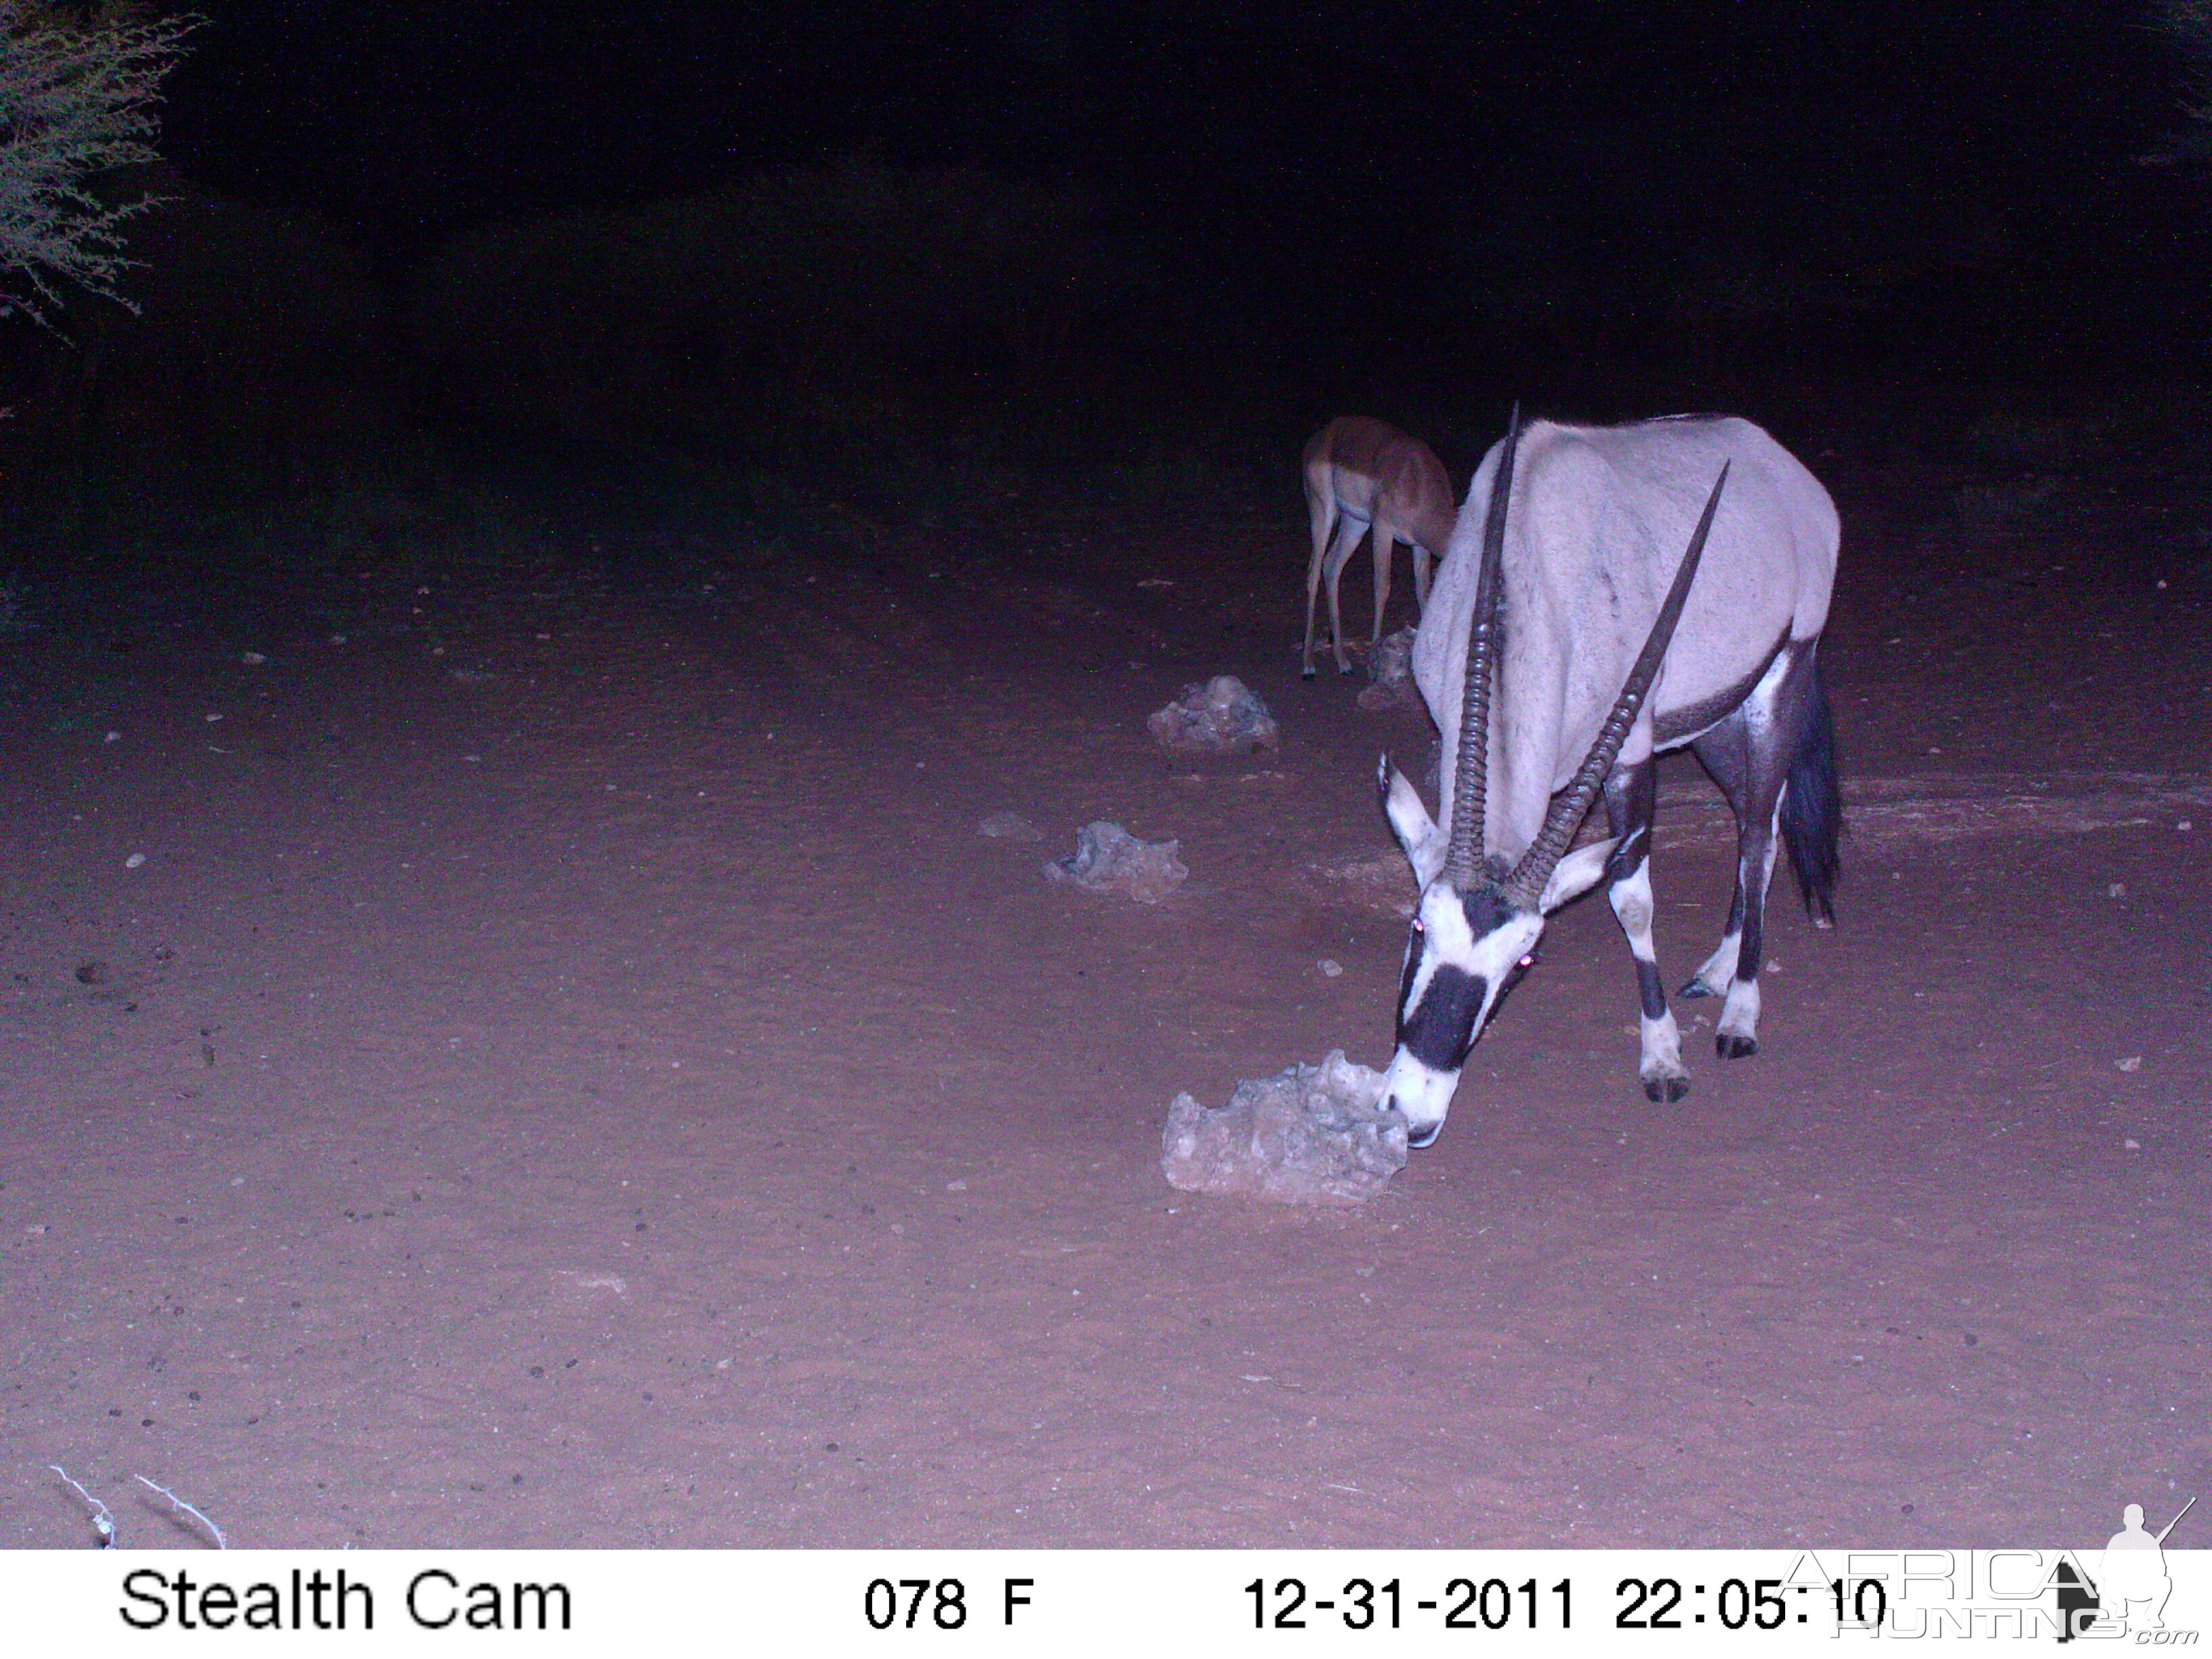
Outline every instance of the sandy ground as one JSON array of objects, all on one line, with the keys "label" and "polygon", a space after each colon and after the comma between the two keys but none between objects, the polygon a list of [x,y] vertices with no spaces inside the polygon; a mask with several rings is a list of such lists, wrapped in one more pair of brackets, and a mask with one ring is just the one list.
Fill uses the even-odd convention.
[{"label": "sandy ground", "polygon": [[[1383,1061],[1403,933],[1370,780],[1377,748],[1425,761],[1425,721],[1357,710],[1352,681],[1296,679],[1302,532],[1287,487],[1279,523],[895,535],[848,517],[807,550],[594,525],[551,560],[461,565],[389,550],[325,580],[241,591],[224,578],[0,646],[0,1544],[70,1547],[90,1536],[56,1463],[117,1507],[127,1546],[190,1541],[131,1475],[152,1477],[254,1547],[2096,1544],[2132,1500],[2161,1518],[2212,1480],[2208,1123],[2209,580],[2152,521],[2154,478],[2082,484],[2096,511],[2036,524],[1962,520],[1942,477],[1887,477],[1830,457],[1848,539],[1830,647],[1854,822],[1837,931],[1777,902],[1759,1055],[1717,1060],[1707,1003],[1682,1003],[1694,1092],[1661,1109],[1636,1085],[1633,973],[1602,902],[1571,908],[1470,1068],[1446,1133],[1367,1208],[1327,1213],[1177,1194],[1157,1168],[1164,1106],[1340,1047]],[[1656,872],[1662,965],[1679,983],[1719,932],[1731,858],[1715,795],[1686,760],[1669,770]],[[1155,750],[1142,718],[1188,680],[1240,673],[1283,718],[1279,753],[1195,769]],[[1048,886],[1038,867],[1093,817],[1180,842],[1190,883],[1156,908]],[[1037,824],[1039,843],[978,837],[998,811]]]}]

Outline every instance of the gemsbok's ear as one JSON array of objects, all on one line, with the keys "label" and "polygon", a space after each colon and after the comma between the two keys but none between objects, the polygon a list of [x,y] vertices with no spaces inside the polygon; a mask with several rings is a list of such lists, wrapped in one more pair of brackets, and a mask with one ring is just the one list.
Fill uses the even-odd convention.
[{"label": "gemsbok's ear", "polygon": [[1378,763],[1377,782],[1386,817],[1413,869],[1420,886],[1425,890],[1443,865],[1446,849],[1438,829],[1411,782],[1391,764],[1386,753]]},{"label": "gemsbok's ear", "polygon": [[1546,916],[1589,890],[1602,877],[1607,862],[1618,843],[1616,838],[1608,838],[1581,847],[1562,858],[1552,872],[1540,901],[1539,912]]}]

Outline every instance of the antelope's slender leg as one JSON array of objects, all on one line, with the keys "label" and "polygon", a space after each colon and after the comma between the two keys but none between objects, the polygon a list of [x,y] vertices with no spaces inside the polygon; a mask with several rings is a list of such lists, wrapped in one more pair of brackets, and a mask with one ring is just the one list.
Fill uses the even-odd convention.
[{"label": "antelope's slender leg", "polygon": [[1316,492],[1309,487],[1308,498],[1313,550],[1307,576],[1306,626],[1301,671],[1306,679],[1314,678],[1313,653],[1316,602],[1325,563],[1325,556],[1338,515],[1337,504],[1332,491]]},{"label": "antelope's slender leg", "polygon": [[1344,650],[1344,630],[1340,613],[1340,588],[1342,572],[1370,525],[1343,512],[1340,504],[1335,532],[1327,553],[1324,576],[1328,595],[1333,647],[1336,665],[1342,675],[1352,672]]},{"label": "antelope's slender leg", "polygon": [[1371,550],[1373,563],[1374,614],[1369,644],[1370,653],[1374,644],[1382,637],[1392,580],[1392,566],[1395,560],[1396,537],[1393,530],[1379,517],[1373,523]]},{"label": "antelope's slender leg", "polygon": [[1638,765],[1616,770],[1607,781],[1605,797],[1610,830],[1618,841],[1606,868],[1608,899],[1626,939],[1636,966],[1639,1001],[1639,1075],[1648,1097],[1656,1103],[1672,1103],[1687,1093],[1691,1082],[1680,1058],[1678,1027],[1668,1006],[1653,940],[1653,901],[1649,873],[1650,830],[1656,805],[1656,763],[1649,759]]},{"label": "antelope's slender leg", "polygon": [[1409,544],[1417,604],[1421,611],[1425,612],[1430,586],[1431,556],[1419,543]]}]

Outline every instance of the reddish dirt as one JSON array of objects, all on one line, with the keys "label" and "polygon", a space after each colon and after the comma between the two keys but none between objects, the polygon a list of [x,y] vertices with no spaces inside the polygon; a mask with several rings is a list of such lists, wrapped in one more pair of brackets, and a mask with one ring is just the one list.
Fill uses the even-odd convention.
[{"label": "reddish dirt", "polygon": [[[1164,1106],[1340,1047],[1381,1064],[1402,941],[1389,882],[1332,878],[1388,846],[1370,784],[1376,748],[1425,757],[1420,718],[1358,713],[1351,682],[1296,680],[1300,526],[1211,530],[935,538],[849,524],[831,550],[799,560],[731,540],[618,549],[611,582],[566,579],[590,554],[510,571],[342,573],[337,589],[58,626],[3,647],[0,1158],[0,1544],[88,1541],[57,1463],[118,1510],[126,1546],[187,1542],[131,1475],[161,1481],[252,1547],[2094,1544],[2130,1500],[2159,1513],[2212,1483],[2208,1147],[2207,592],[2129,517],[1978,532],[1946,513],[1943,480],[1844,476],[1847,562],[1829,648],[1856,816],[1838,928],[1817,934],[1778,887],[1760,1054],[1724,1064],[1692,1027],[1692,1095],[1662,1109],[1636,1086],[1633,974],[1603,903],[1575,906],[1476,1056],[1443,1137],[1364,1210],[1320,1213],[1176,1194],[1157,1168]],[[1662,963],[1679,982],[1717,935],[1729,857],[1703,779],[1680,763],[1659,847]],[[1155,750],[1142,720],[1188,679],[1240,673],[1283,717],[1279,754],[1195,770]],[[1038,867],[1097,817],[1181,842],[1189,884],[1155,909],[1048,886]],[[1011,809],[1044,830],[1041,844],[979,839],[978,820]]]}]

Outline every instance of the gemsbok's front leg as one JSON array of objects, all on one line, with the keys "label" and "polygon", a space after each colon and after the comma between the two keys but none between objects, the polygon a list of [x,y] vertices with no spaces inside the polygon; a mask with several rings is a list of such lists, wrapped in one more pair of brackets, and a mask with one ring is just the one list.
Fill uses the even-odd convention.
[{"label": "gemsbok's front leg", "polygon": [[1673,1103],[1686,1095],[1691,1081],[1680,1059],[1679,1031],[1667,1001],[1664,982],[1656,962],[1653,935],[1654,902],[1648,870],[1651,827],[1656,805],[1656,762],[1648,758],[1640,764],[1616,771],[1607,781],[1605,794],[1610,830],[1617,841],[1605,867],[1608,899],[1626,938],[1636,967],[1639,1000],[1639,1076],[1648,1098],[1657,1103]]}]

